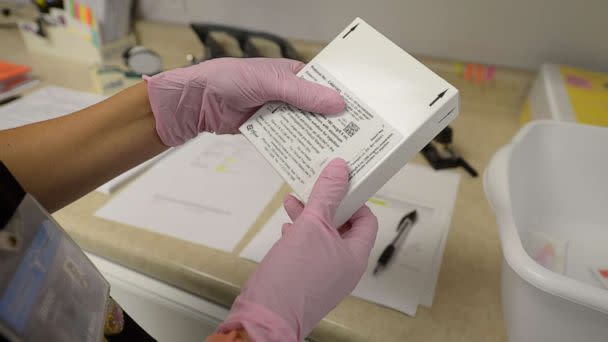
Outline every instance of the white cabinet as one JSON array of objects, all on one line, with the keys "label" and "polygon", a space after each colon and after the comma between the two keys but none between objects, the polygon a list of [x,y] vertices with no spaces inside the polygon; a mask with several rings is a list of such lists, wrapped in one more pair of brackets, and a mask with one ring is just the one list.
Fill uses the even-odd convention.
[{"label": "white cabinet", "polygon": [[228,309],[209,302],[196,296],[147,276],[94,255],[87,253],[87,255],[111,284],[111,295],[135,321],[151,335],[159,341],[191,341],[201,342],[217,328],[218,324],[228,315]]}]

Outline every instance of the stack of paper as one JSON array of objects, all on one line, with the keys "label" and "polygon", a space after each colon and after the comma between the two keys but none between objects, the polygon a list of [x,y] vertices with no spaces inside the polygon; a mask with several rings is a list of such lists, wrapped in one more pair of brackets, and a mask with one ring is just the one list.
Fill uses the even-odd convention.
[{"label": "stack of paper", "polygon": [[18,94],[22,91],[31,87],[38,83],[38,80],[34,79],[30,74],[31,68],[27,67],[27,66],[15,64],[0,60],[0,101],[7,99]]},{"label": "stack of paper", "polygon": [[0,130],[12,128],[40,121],[48,120],[57,117],[74,112],[103,100],[104,97],[88,93],[76,91],[60,87],[50,86],[36,91],[28,95],[4,105],[0,106]]},{"label": "stack of paper", "polygon": [[[359,297],[400,311],[413,316],[416,312],[418,305],[430,307],[432,303],[457,192],[459,180],[459,174],[447,172],[437,172],[424,167],[408,165],[388,182],[368,204],[378,218],[379,230],[366,272],[352,294]],[[262,260],[266,253],[281,235],[281,224],[290,221],[284,209],[280,209],[246,247],[241,253],[242,257],[258,262]],[[396,227],[401,218],[412,210],[417,210],[418,220],[390,264],[383,272],[375,277],[372,273],[378,259],[384,249],[396,235]]]},{"label": "stack of paper", "polygon": [[231,252],[282,185],[282,180],[246,140],[241,136],[219,136],[211,134],[203,134],[162,159],[126,188],[95,214],[100,217],[142,228],[188,241]]}]

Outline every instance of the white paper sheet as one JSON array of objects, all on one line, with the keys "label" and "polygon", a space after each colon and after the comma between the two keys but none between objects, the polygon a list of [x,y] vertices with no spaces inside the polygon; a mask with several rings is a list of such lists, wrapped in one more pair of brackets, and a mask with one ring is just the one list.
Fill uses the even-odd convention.
[{"label": "white paper sheet", "polygon": [[[436,172],[424,167],[408,165],[384,186],[381,191],[367,203],[379,219],[379,230],[366,272],[352,294],[376,303],[390,307],[410,315],[414,315],[419,304],[431,307],[439,271],[458,187],[459,174],[445,172]],[[241,257],[258,262],[262,260],[264,256],[281,234],[281,225],[290,220],[282,207],[269,220],[263,228],[245,248],[241,253]],[[371,275],[379,256],[397,232],[395,230],[400,219],[415,208],[418,212],[418,221],[408,235],[392,263],[378,276]]]},{"label": "white paper sheet", "polygon": [[435,253],[431,270],[426,274],[426,279],[425,284],[428,284],[423,291],[419,300],[419,304],[429,308],[432,306],[437,282],[442,263],[443,255],[447,241],[448,234],[449,228],[449,223],[445,228],[440,240],[439,245]]},{"label": "white paper sheet", "polygon": [[432,305],[445,247],[458,191],[460,174],[448,171],[435,171],[429,168],[409,164],[405,167],[386,184],[380,191],[384,195],[394,198],[409,198],[411,203],[423,204],[434,209],[433,226],[440,231],[439,235],[435,235],[438,243],[430,268],[425,274],[426,279],[423,293],[419,301],[420,304],[430,308]]},{"label": "white paper sheet", "polygon": [[148,170],[97,212],[97,216],[227,251],[231,251],[250,227],[281,186],[282,180],[242,136],[218,136],[211,134],[202,135],[173,152]]},{"label": "white paper sheet", "polygon": [[95,190],[104,194],[109,195],[118,189],[121,185],[134,178],[148,169],[154,164],[167,155],[173,151],[173,149],[170,149],[154,157],[145,162],[138,165],[132,168],[102,185]]},{"label": "white paper sheet", "polygon": [[12,128],[40,121],[47,120],[71,113],[96,103],[104,99],[105,97],[89,93],[76,91],[60,87],[53,86],[49,86],[35,91],[28,95],[21,98],[0,106],[0,130]]},{"label": "white paper sheet", "polygon": [[260,262],[273,245],[281,236],[281,228],[284,223],[292,222],[282,206],[273,215],[266,223],[264,227],[259,231],[251,242],[244,248],[240,254],[241,257],[256,262]]},{"label": "white paper sheet", "polygon": [[523,244],[525,250],[528,255],[539,264],[547,269],[560,274],[564,274],[566,272],[565,268],[566,264],[566,258],[568,246],[568,240],[562,239],[547,233],[536,231],[529,231],[526,237],[524,237]]},{"label": "white paper sheet", "polygon": [[[434,243],[425,237],[424,231],[430,228],[429,221],[432,217],[432,209],[419,207],[403,203],[395,203],[386,201],[387,206],[381,206],[373,204],[368,204],[378,218],[379,228],[375,244],[370,256],[367,269],[352,295],[398,310],[412,316],[416,314],[419,298],[425,284],[425,270],[422,266],[429,264],[432,259],[427,256],[434,253]],[[413,209],[417,210],[419,220],[413,227],[402,246],[397,250],[391,262],[385,270],[376,276],[373,275],[373,270],[380,255],[396,234],[396,227],[402,217]]]},{"label": "white paper sheet", "polygon": [[22,93],[24,91],[30,88],[35,86],[39,83],[39,79],[30,79],[14,87],[9,90],[1,92],[0,93],[0,101],[2,101],[18,95]]},{"label": "white paper sheet", "polygon": [[[605,225],[598,222],[595,227],[583,227],[587,222],[575,222],[574,221],[557,223],[577,228],[573,228],[566,234],[556,234],[558,231],[545,231],[546,234],[554,236],[557,240],[567,241],[567,250],[565,254],[565,271],[564,275],[569,278],[574,279],[593,286],[603,287],[596,275],[590,269],[608,268],[608,248],[606,248],[606,236],[604,232],[608,232]],[[599,234],[595,235],[589,232],[598,232]]]}]

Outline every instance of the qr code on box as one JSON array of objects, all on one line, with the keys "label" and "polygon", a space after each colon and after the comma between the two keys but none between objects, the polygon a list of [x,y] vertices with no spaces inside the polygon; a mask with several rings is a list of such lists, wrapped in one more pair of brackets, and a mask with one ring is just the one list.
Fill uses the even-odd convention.
[{"label": "qr code on box", "polygon": [[355,122],[351,122],[343,129],[346,134],[350,137],[351,137],[359,131],[359,126],[354,123]]}]

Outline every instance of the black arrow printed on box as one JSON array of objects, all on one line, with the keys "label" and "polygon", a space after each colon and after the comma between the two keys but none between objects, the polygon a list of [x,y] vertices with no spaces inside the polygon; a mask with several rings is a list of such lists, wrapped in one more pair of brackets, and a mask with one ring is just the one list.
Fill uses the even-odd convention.
[{"label": "black arrow printed on box", "polygon": [[437,96],[429,105],[429,107],[433,106],[437,101],[445,95],[448,89],[445,90],[439,94]]},{"label": "black arrow printed on box", "polygon": [[352,32],[356,29],[359,24],[358,23],[356,24],[342,37],[344,39],[345,38]]}]

